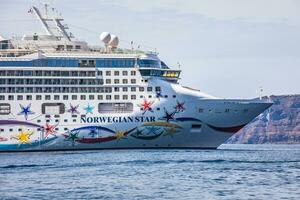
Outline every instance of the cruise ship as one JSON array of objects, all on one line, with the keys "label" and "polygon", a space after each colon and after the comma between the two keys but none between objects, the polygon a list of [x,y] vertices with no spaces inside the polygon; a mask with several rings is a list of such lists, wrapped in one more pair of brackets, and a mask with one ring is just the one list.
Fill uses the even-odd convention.
[{"label": "cruise ship", "polygon": [[125,49],[119,47],[119,37],[108,32],[102,32],[99,37],[103,43],[103,47],[90,46],[84,41],[75,40],[73,35],[68,32],[68,26],[63,23],[63,18],[55,13],[55,9],[45,4],[46,12],[42,12],[36,7],[32,6],[28,12],[36,17],[46,33],[27,35],[8,39],[0,37],[0,152],[19,151],[89,150],[98,149],[179,148],[194,148],[215,149],[273,104],[267,100],[255,99],[249,100],[219,98],[179,84],[181,70],[170,67],[158,57],[157,53],[138,50],[131,48]]}]

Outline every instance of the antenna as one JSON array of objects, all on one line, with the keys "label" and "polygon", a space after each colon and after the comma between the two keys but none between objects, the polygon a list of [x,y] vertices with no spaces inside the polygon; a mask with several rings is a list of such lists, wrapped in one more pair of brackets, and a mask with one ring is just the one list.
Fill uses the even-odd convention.
[{"label": "antenna", "polygon": [[32,11],[33,10],[35,14],[43,26],[43,27],[48,35],[54,35],[52,31],[50,29],[48,25],[45,20],[46,19],[43,19],[41,14],[39,10],[35,7],[33,6],[31,10],[29,11]]},{"label": "antenna", "polygon": [[177,64],[179,70],[181,66],[181,65],[178,61]]},{"label": "antenna", "polygon": [[264,87],[260,86],[259,91],[259,98],[261,101],[263,93],[263,88]]}]

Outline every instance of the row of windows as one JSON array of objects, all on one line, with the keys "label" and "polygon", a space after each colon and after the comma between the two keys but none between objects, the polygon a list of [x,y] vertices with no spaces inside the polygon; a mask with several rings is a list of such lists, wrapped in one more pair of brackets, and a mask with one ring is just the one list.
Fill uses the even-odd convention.
[{"label": "row of windows", "polygon": [[[89,77],[102,76],[103,72],[98,70],[96,71],[61,71],[55,70],[57,71],[49,70],[1,70],[0,73],[0,77],[7,76],[19,76],[23,77],[24,76],[28,77],[29,76],[37,76],[56,77]],[[118,76],[122,73],[123,76],[128,76],[128,71],[113,71],[114,76]],[[105,71],[106,76],[111,76],[113,72],[109,71]],[[130,76],[134,76],[136,75],[136,71],[130,71]]]},{"label": "row of windows", "polygon": [[102,85],[103,83],[103,79],[0,79],[0,85],[43,85]]},{"label": "row of windows", "polygon": [[[232,111],[228,108],[223,109],[225,110],[215,109],[208,109],[208,112],[211,113],[213,112],[218,113],[228,113]],[[198,111],[199,113],[203,113],[205,110],[203,108],[199,108]],[[247,109],[243,109],[242,112],[246,113],[250,110]],[[239,110],[236,109],[232,110],[234,113],[237,113],[238,111]]]},{"label": "row of windows", "polygon": [[104,67],[110,68],[108,67],[119,68],[126,67],[130,68],[135,66],[135,59],[129,58],[119,58],[121,59],[117,58],[113,59],[112,58],[102,59],[84,59],[58,58],[46,58],[42,59],[38,59],[25,61],[0,61],[0,66],[10,66],[15,67],[19,66],[30,67],[101,67],[106,68]]},{"label": "row of windows", "polygon": [[[137,99],[137,95],[126,95],[128,94],[121,95],[117,95],[119,94],[113,95],[110,94],[108,95],[62,95],[64,96],[56,95],[15,95],[17,96],[12,95],[8,95],[6,99],[4,95],[0,95],[0,100],[104,100],[104,99],[109,100],[126,100],[130,99],[133,100]],[[141,95],[140,94],[139,98],[144,98],[147,96]],[[153,96],[152,95],[148,95],[147,98],[153,98]],[[167,94],[163,97],[168,98]],[[172,98],[176,98],[175,94]]]},{"label": "row of windows", "polygon": [[[114,71],[113,75],[114,73],[114,76],[119,76],[120,75],[120,71]],[[122,75],[124,76],[128,76],[128,71],[122,71]],[[106,76],[111,76],[112,75],[111,71],[106,71],[105,75],[106,73]],[[130,75],[133,76],[137,75],[136,74],[136,71],[130,71]]]},{"label": "row of windows", "polygon": [[[13,95],[8,95],[7,100],[105,100],[103,99],[109,100],[113,100],[111,99],[118,100],[127,100],[129,99],[134,100],[138,97],[136,95],[126,95],[128,94],[121,95],[115,94],[117,95],[69,95],[71,96],[65,95],[62,96],[58,95],[52,95],[54,96],[48,95],[34,95],[36,96],[30,95],[24,95],[26,96],[20,95],[15,96]],[[2,95],[0,95],[0,100],[5,100],[4,96]],[[150,99],[154,97],[152,95],[148,95],[147,98],[148,98]],[[145,97],[144,95],[140,95],[139,98],[143,99]],[[167,94],[163,97],[168,98]],[[176,98],[176,95],[173,95],[173,98]]]},{"label": "row of windows", "polygon": [[[134,107],[133,103],[127,102],[129,103],[123,103],[117,102],[119,103],[98,103],[98,112],[101,113],[119,113],[132,112]],[[53,115],[60,115],[65,113],[67,109],[64,103],[42,103],[41,108],[42,114]],[[6,103],[0,103],[0,114],[3,115],[7,115],[11,113],[11,108],[10,104]]]},{"label": "row of windows", "polygon": [[[0,87],[0,93],[111,93],[114,89],[114,92],[120,92],[121,90],[125,92],[129,91],[129,87],[77,87]],[[138,91],[141,92],[152,92],[154,89],[156,93],[157,92],[161,91],[161,88],[159,86],[154,88],[152,87],[138,87]],[[135,92],[137,91],[137,87],[130,87],[130,92]],[[0,100],[3,100],[4,96],[5,95],[0,95]]]}]

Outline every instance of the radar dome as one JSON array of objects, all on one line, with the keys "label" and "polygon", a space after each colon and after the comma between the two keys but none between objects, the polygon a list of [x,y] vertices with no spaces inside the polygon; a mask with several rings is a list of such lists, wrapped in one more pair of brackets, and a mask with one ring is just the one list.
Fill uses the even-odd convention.
[{"label": "radar dome", "polygon": [[119,42],[119,38],[115,35],[111,35],[111,40],[110,38],[109,46],[112,48],[116,48],[118,46]]},{"label": "radar dome", "polygon": [[102,32],[100,36],[100,40],[106,44],[107,45],[111,40],[111,36],[109,32]]}]

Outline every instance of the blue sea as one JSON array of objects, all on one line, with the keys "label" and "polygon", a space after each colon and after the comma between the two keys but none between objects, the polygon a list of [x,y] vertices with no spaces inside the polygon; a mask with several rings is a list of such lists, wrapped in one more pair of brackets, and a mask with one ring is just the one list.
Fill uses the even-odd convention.
[{"label": "blue sea", "polygon": [[205,199],[300,199],[300,145],[223,145],[217,150],[112,150],[90,151],[60,152],[4,153],[0,154],[0,199],[103,199]]}]

